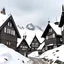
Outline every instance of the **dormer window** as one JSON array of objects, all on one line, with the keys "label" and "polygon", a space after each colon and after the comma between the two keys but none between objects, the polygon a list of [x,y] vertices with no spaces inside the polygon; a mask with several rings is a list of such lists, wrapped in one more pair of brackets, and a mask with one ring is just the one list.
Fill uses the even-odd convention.
[{"label": "dormer window", "polygon": [[49,32],[52,32],[52,29],[49,29]]}]

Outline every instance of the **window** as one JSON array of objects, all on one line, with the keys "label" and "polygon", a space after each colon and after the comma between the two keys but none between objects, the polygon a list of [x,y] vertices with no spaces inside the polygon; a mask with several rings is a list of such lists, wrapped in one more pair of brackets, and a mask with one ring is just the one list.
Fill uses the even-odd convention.
[{"label": "window", "polygon": [[52,32],[52,29],[49,29],[49,32]]},{"label": "window", "polygon": [[10,27],[12,27],[12,23],[10,23]]},{"label": "window", "polygon": [[60,41],[62,41],[62,38],[60,38]]},{"label": "window", "polygon": [[32,43],[32,47],[35,47],[35,45],[36,44]]},{"label": "window", "polygon": [[7,42],[7,45],[11,45],[11,42]]},{"label": "window", "polygon": [[8,22],[8,26],[11,27],[12,27],[12,23]]},{"label": "window", "polygon": [[22,48],[24,46],[19,46]]},{"label": "window", "polygon": [[48,39],[48,36],[46,36],[46,39]]},{"label": "window", "polygon": [[38,47],[38,43],[35,43],[35,47]]},{"label": "window", "polygon": [[31,49],[34,50],[34,48]]},{"label": "window", "polygon": [[8,23],[8,27],[10,25],[9,21]]},{"label": "window", "polygon": [[34,39],[34,41],[37,41],[37,39]]},{"label": "window", "polygon": [[9,45],[11,45],[11,42],[9,42]]},{"label": "window", "polygon": [[6,27],[4,27],[4,33],[6,33]]},{"label": "window", "polygon": [[8,46],[8,41],[7,44]]},{"label": "window", "polygon": [[11,35],[15,35],[15,30],[11,30]]},{"label": "window", "polygon": [[10,34],[10,30],[11,29],[7,28],[7,33]]},{"label": "window", "polygon": [[53,34],[53,38],[55,38],[55,34]]},{"label": "window", "polygon": [[52,35],[46,36],[46,39],[55,38],[55,34],[53,33]]}]

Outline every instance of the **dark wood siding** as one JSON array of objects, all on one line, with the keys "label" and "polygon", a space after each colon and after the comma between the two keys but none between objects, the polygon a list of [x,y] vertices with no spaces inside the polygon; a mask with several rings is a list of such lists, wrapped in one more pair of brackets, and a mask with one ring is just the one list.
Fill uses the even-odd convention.
[{"label": "dark wood siding", "polygon": [[[25,56],[27,56],[27,55],[29,52],[30,48],[24,38],[21,43],[17,49],[18,52]],[[25,49],[25,47],[26,47],[26,48]]]},{"label": "dark wood siding", "polygon": [[30,46],[31,46],[31,51],[37,51],[37,49],[40,45],[40,43],[36,36],[35,36]]},{"label": "dark wood siding", "polygon": [[[14,27],[15,26],[11,23],[12,22],[8,20],[12,25],[12,27],[8,26],[8,22],[6,25],[5,24],[0,33],[0,39],[1,43],[2,43],[8,46],[9,47],[13,48],[14,50],[16,48],[17,42],[17,35],[15,31],[15,35],[7,34],[9,33],[4,33],[4,28],[5,26],[7,30],[8,27],[10,30],[15,30]],[[12,43],[9,45],[7,45],[7,41],[8,42]]]}]

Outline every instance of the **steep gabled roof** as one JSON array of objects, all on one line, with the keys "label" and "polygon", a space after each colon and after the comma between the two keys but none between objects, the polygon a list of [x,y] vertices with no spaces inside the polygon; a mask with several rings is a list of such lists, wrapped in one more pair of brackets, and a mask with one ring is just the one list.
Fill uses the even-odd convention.
[{"label": "steep gabled roof", "polygon": [[23,29],[19,26],[17,26],[18,29],[20,33],[21,37],[22,38],[18,38],[17,43],[18,41],[17,46],[18,47],[23,39],[23,36],[26,35],[26,40],[29,46],[30,46],[31,43],[35,36],[36,35],[38,40],[39,40],[40,43],[42,43],[44,39],[45,38],[41,38],[42,34],[42,32],[38,32],[37,30],[37,34],[35,31],[29,30],[25,28]]},{"label": "steep gabled roof", "polygon": [[59,26],[53,23],[49,23],[46,28],[44,32],[43,33],[42,37],[45,37],[48,32],[49,31],[50,27],[54,30],[57,35],[61,36],[61,29],[62,28],[58,27]]},{"label": "steep gabled roof", "polygon": [[11,15],[5,15],[0,13],[0,28],[3,24]]},{"label": "steep gabled roof", "polygon": [[21,37],[19,32],[17,28],[13,18],[12,15],[5,15],[0,13],[0,31],[8,21],[8,19],[12,18],[10,19],[13,21],[11,21],[13,24],[16,32],[19,38]]},{"label": "steep gabled roof", "polygon": [[62,14],[61,15],[59,27],[62,27],[64,23],[64,5],[62,5]]},{"label": "steep gabled roof", "polygon": [[20,44],[18,47],[22,44],[21,43],[23,43],[24,40],[27,45],[29,48],[29,46],[26,40],[23,38]]}]

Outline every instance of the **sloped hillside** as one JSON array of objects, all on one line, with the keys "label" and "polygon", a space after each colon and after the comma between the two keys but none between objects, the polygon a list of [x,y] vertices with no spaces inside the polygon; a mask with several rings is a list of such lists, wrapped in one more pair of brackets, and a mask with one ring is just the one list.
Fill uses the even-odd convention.
[{"label": "sloped hillside", "polygon": [[39,58],[45,58],[50,60],[51,59],[54,61],[59,60],[63,62],[64,62],[64,45],[63,45],[59,47],[45,52],[41,55],[40,56]]},{"label": "sloped hillside", "polygon": [[[30,62],[30,59],[27,58],[12,49],[11,49],[6,46],[4,44],[0,44],[0,64],[29,64],[32,63]],[[29,63],[30,62],[30,63]]]}]

